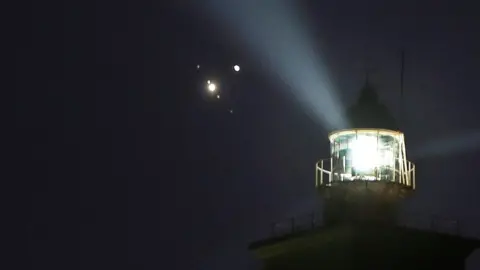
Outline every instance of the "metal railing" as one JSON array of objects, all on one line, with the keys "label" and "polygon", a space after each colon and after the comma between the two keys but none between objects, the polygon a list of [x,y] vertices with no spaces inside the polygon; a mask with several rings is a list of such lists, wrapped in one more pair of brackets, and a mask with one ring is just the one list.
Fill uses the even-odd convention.
[{"label": "metal railing", "polygon": [[280,237],[301,232],[309,231],[314,229],[323,225],[321,212],[313,212],[311,213],[292,217],[282,221],[272,223],[272,237]]},{"label": "metal railing", "polygon": [[[316,163],[316,172],[315,183],[316,187],[323,186],[329,186],[335,181],[344,181],[344,176],[343,178],[344,171],[336,172],[338,168],[335,167],[333,157],[328,159],[322,159]],[[397,182],[411,187],[415,189],[416,185],[415,172],[415,164],[409,161],[404,162],[398,162],[398,164],[404,164],[404,166],[399,166],[399,168],[389,168],[386,170],[390,170],[392,174],[392,179],[387,181]],[[345,164],[339,169],[341,170],[345,168]],[[378,177],[379,179],[382,177]]]},{"label": "metal railing", "polygon": [[[400,215],[396,225],[402,227],[453,235],[469,238],[473,238],[480,239],[480,228],[479,224],[474,224],[470,223],[470,231],[467,223],[465,222],[460,223],[457,219],[447,218],[436,215],[425,215],[417,213]],[[313,212],[311,213],[292,217],[282,221],[272,223],[271,239],[272,238],[282,237],[295,234],[302,232],[310,231],[323,226],[322,217],[322,212]]]}]

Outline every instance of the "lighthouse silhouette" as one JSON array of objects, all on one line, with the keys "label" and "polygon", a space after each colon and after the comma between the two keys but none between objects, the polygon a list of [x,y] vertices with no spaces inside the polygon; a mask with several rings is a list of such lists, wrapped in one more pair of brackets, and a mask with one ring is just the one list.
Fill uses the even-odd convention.
[{"label": "lighthouse silhouette", "polygon": [[[355,104],[348,109],[347,114],[351,128],[331,132],[328,137],[330,144],[330,156],[317,162],[315,169],[315,187],[324,202],[323,216],[313,214],[302,218],[292,218],[284,222],[273,224],[271,237],[251,243],[249,247],[259,259],[263,261],[264,269],[387,269],[465,269],[465,259],[480,245],[479,240],[461,238],[455,230],[445,233],[441,233],[433,229],[421,230],[398,225],[398,204],[403,198],[413,195],[416,187],[415,165],[407,159],[405,136],[399,129],[394,118],[386,106],[380,102],[376,91],[367,79]],[[456,221],[443,220],[458,229]],[[432,227],[439,220],[431,219]],[[279,233],[277,229],[282,227],[287,229]]]}]

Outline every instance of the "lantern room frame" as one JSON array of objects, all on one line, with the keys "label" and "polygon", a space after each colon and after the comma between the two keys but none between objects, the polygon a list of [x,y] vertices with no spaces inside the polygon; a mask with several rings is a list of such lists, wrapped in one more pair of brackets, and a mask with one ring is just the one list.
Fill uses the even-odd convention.
[{"label": "lantern room frame", "polygon": [[[407,160],[404,135],[402,132],[385,129],[347,129],[333,132],[329,134],[329,138],[331,147],[331,155],[329,159],[322,159],[316,163],[316,187],[329,187],[339,182],[352,181],[384,181],[396,183],[408,188],[415,189],[415,165],[411,162]],[[376,155],[379,155],[378,147],[379,147],[378,141],[382,138],[391,138],[391,151],[394,155],[391,163],[386,166],[382,166],[381,171],[376,164],[372,171],[368,173],[358,174],[352,174],[352,162],[351,155],[338,155],[336,148],[339,139],[345,138],[348,140],[347,146],[342,149],[350,152],[354,151],[353,147],[351,142],[363,136],[377,139],[377,143],[375,150]],[[373,157],[363,153],[357,153],[356,157],[370,159]]]}]

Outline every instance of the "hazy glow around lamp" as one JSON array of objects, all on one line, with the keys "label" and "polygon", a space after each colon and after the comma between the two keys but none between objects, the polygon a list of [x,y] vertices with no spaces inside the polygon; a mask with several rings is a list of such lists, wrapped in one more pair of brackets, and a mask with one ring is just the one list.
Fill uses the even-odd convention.
[{"label": "hazy glow around lamp", "polygon": [[208,90],[211,92],[215,92],[216,88],[216,85],[213,83],[209,83],[208,86]]}]

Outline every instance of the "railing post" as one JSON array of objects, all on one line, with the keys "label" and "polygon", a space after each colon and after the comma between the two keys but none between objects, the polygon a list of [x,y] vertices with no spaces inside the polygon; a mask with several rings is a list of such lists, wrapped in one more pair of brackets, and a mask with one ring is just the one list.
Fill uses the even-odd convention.
[{"label": "railing post", "polygon": [[323,185],[323,160],[321,160],[320,163],[320,169],[321,167],[320,176],[320,185]]},{"label": "railing post", "polygon": [[408,183],[407,181],[408,184],[406,185],[411,186],[412,184],[411,171],[412,167],[412,163],[408,161],[407,160],[408,164],[408,181],[407,179]]},{"label": "railing post", "polygon": [[395,182],[395,177],[396,179],[395,175],[397,174],[397,168],[396,170],[397,166],[397,160],[394,159],[393,162],[393,182]]},{"label": "railing post", "polygon": [[333,183],[332,182],[333,168],[333,159],[331,156],[330,161],[330,169],[329,180],[329,184]]},{"label": "railing post", "polygon": [[413,175],[412,186],[414,190],[416,186],[416,184],[415,180],[416,182],[415,175],[416,175],[415,166],[413,166],[413,173],[412,173]]}]

